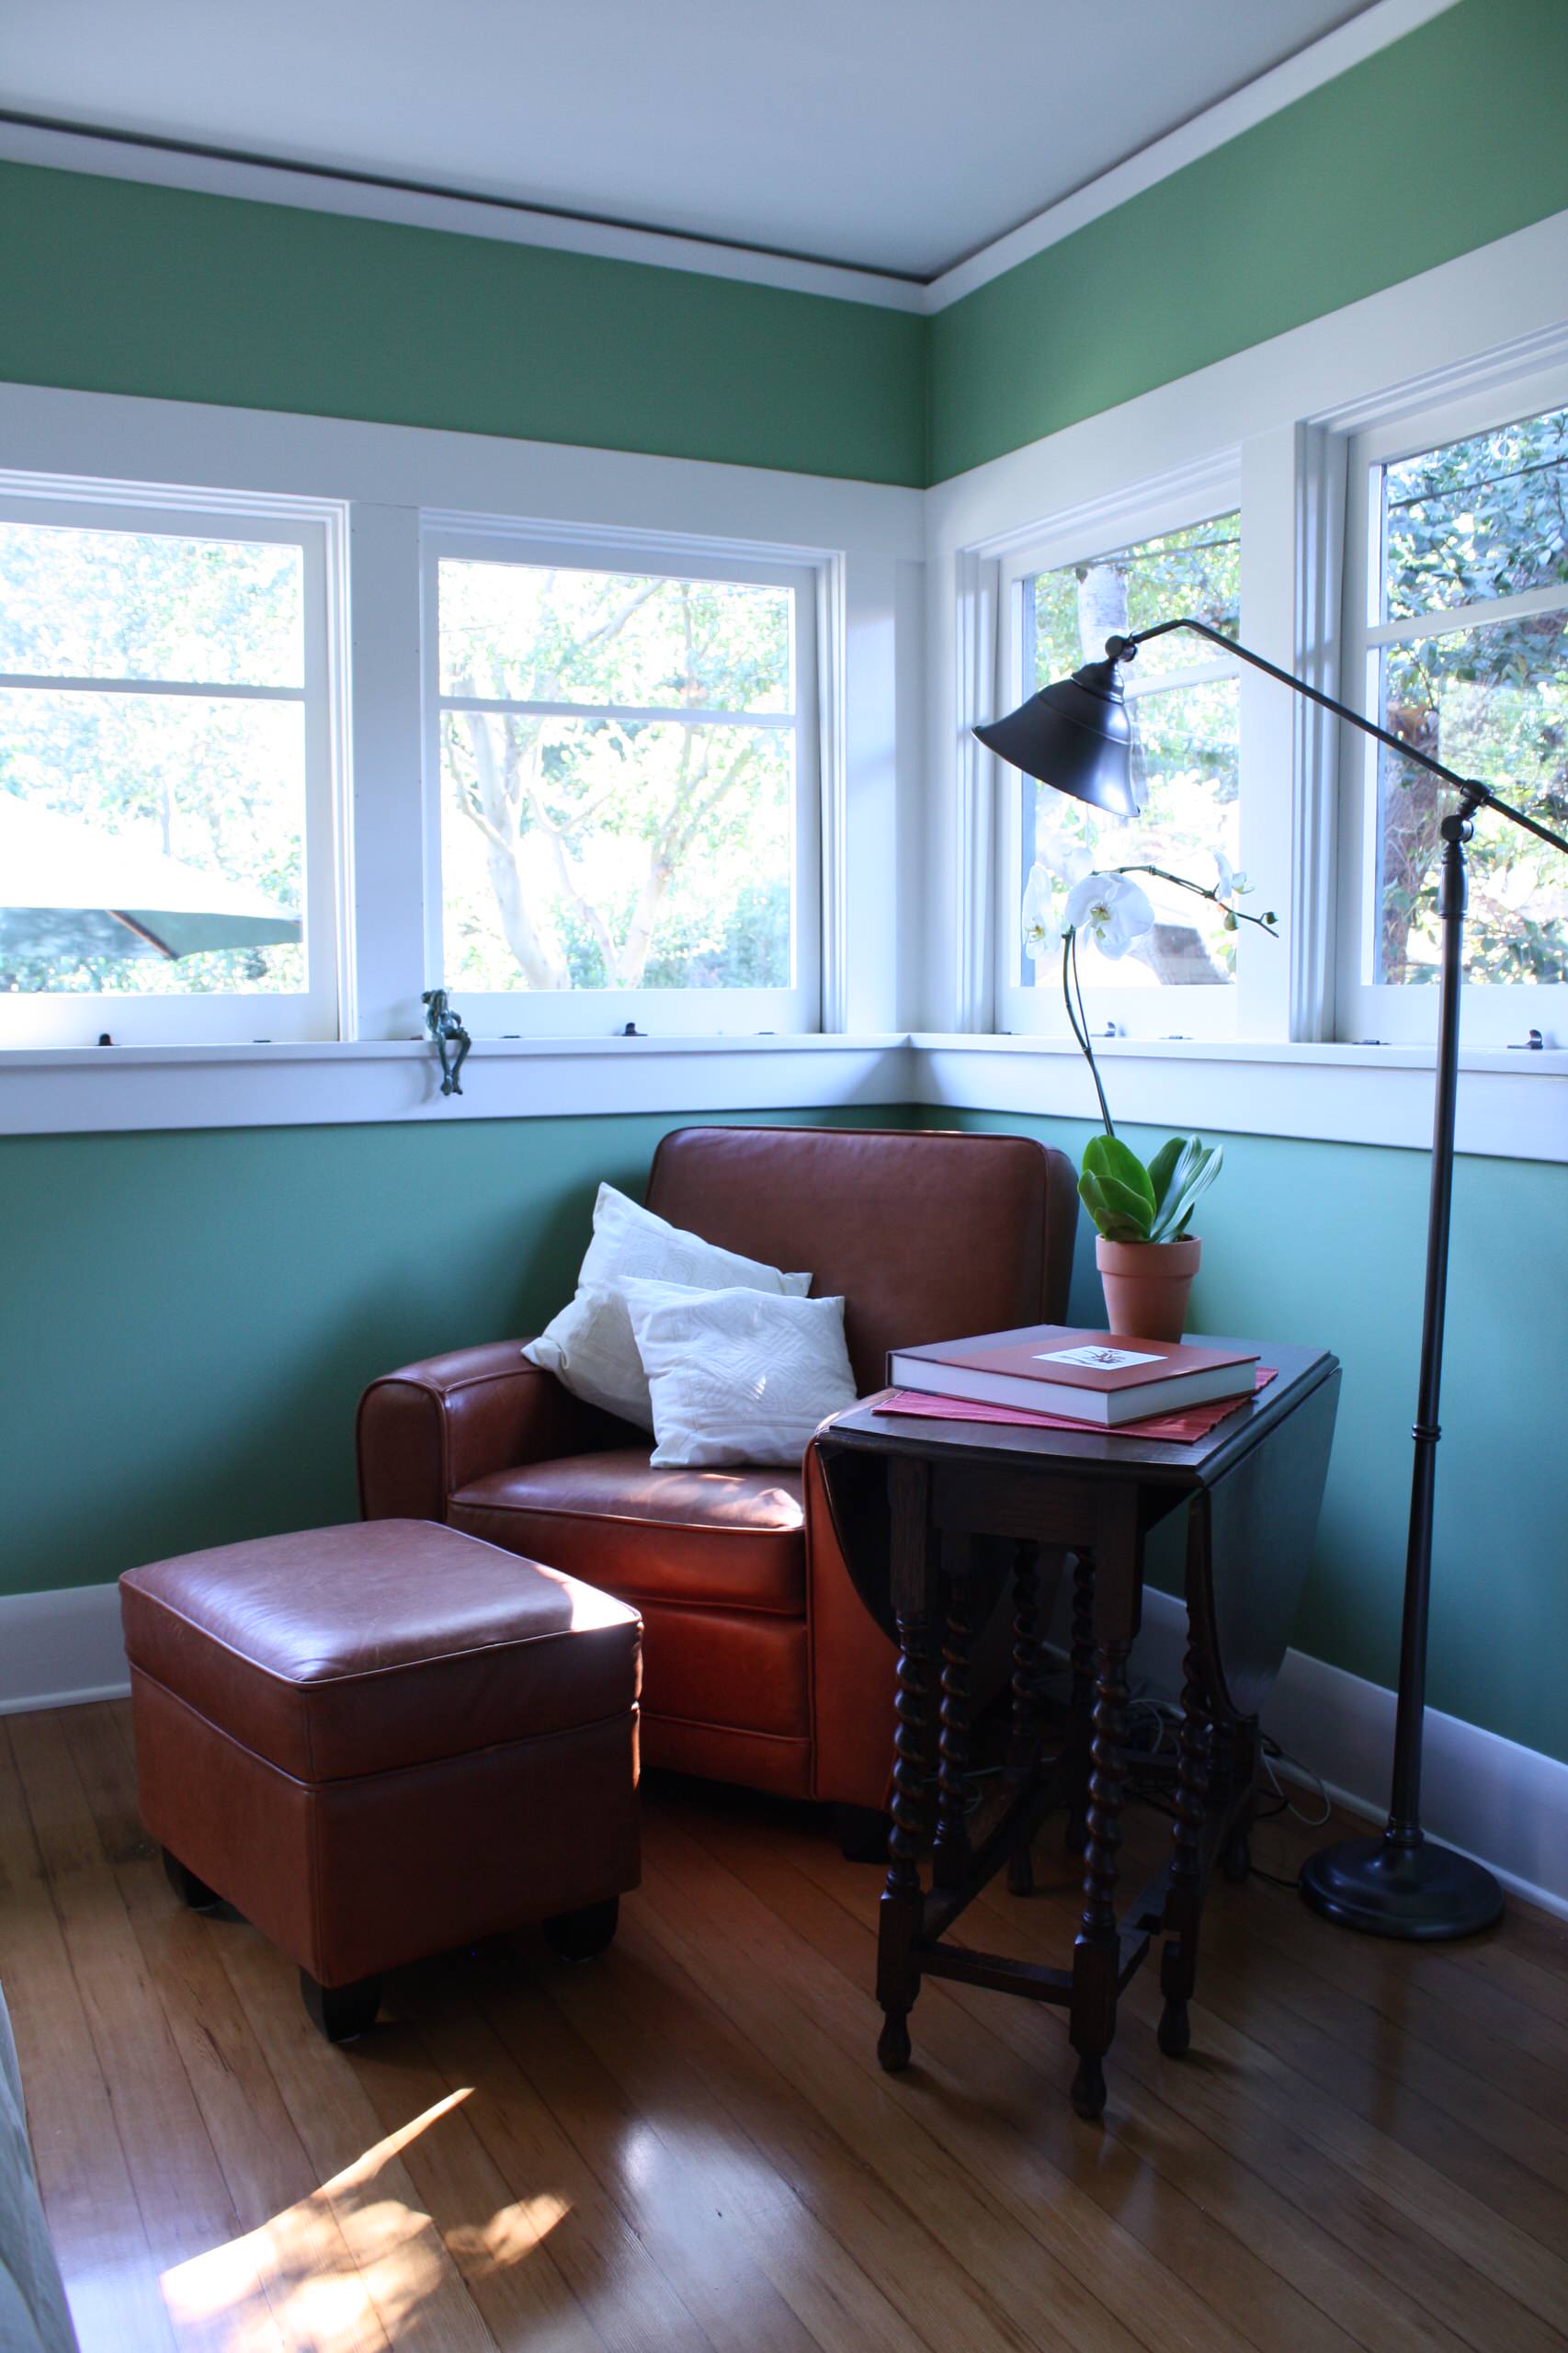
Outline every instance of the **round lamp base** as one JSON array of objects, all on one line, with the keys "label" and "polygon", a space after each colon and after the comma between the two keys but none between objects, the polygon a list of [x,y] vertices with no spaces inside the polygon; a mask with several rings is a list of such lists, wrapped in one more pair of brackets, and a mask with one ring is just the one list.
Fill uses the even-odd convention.
[{"label": "round lamp base", "polygon": [[1317,1851],[1304,1863],[1300,1886],[1305,1903],[1325,1918],[1369,1934],[1407,1940],[1446,1940],[1474,1934],[1492,1926],[1501,1915],[1504,1893],[1490,1872],[1466,1857],[1424,1840],[1413,1845],[1397,1845],[1386,1836],[1345,1841]]}]

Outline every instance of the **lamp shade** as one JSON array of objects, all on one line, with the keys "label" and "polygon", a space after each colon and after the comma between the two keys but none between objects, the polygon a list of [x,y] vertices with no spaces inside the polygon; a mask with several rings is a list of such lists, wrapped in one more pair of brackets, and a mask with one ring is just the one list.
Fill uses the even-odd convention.
[{"label": "lamp shade", "polygon": [[1048,686],[1006,717],[972,730],[977,738],[1001,758],[1048,786],[1125,819],[1137,814],[1131,763],[1131,736],[1118,661],[1108,659],[1085,665],[1069,677]]}]

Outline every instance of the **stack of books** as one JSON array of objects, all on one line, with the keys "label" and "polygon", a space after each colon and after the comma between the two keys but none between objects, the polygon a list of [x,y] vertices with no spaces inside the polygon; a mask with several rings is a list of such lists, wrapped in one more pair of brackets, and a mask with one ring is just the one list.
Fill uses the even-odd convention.
[{"label": "stack of books", "polygon": [[892,1351],[888,1360],[888,1382],[915,1406],[921,1399],[943,1400],[950,1409],[971,1405],[981,1418],[1044,1417],[1106,1431],[1219,1404],[1229,1409],[1262,1384],[1257,1350],[1140,1340],[1068,1327],[1045,1325]]}]

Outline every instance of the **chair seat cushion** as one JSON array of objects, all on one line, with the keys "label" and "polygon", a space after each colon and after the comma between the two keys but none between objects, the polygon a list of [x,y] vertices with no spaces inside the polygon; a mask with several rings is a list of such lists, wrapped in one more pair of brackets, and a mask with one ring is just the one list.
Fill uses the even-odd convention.
[{"label": "chair seat cushion", "polygon": [[130,1662],[223,1731],[300,1781],[319,1782],[403,1768],[623,1716],[636,1704],[641,1629],[635,1610],[570,1578],[434,1522],[390,1519],[266,1539],[195,1553],[128,1572],[120,1580],[122,1616]]},{"label": "chair seat cushion", "polygon": [[634,1448],[585,1454],[492,1473],[459,1490],[449,1501],[450,1527],[539,1559],[623,1597],[801,1617],[805,1609],[805,1557],[801,1475],[797,1470],[746,1468],[707,1470],[653,1467],[646,1449]]}]

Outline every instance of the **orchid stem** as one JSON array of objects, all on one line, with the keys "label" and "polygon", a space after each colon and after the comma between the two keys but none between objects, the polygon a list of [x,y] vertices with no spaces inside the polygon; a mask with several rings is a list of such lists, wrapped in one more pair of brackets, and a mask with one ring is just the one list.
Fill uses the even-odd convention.
[{"label": "orchid stem", "polygon": [[1199,884],[1184,877],[1152,864],[1140,862],[1107,870],[1117,874],[1148,873],[1221,907],[1237,924],[1247,923],[1266,931],[1271,937],[1277,936],[1274,924],[1266,917],[1251,915],[1221,898],[1218,890]]},{"label": "orchid stem", "polygon": [[[1076,927],[1067,930],[1064,938],[1062,977],[1063,997],[1074,1035],[1087,1063],[1096,1090],[1105,1132],[1109,1138],[1115,1139],[1115,1131],[1090,1040],[1076,959]],[[1074,1004],[1074,989],[1077,991],[1077,1009]]]}]

